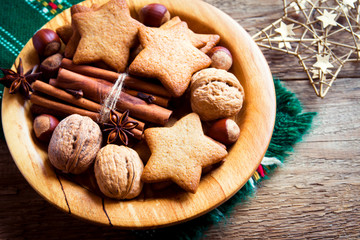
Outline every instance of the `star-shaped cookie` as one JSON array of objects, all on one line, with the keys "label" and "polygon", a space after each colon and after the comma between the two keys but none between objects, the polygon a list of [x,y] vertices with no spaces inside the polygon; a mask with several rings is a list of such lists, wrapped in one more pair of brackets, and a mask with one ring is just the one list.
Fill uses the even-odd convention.
[{"label": "star-shaped cookie", "polygon": [[[73,32],[71,37],[66,45],[65,49],[64,54],[66,58],[73,58],[73,57],[75,53],[81,37],[77,29],[76,28],[74,23],[71,24]],[[84,12],[89,12],[95,9],[96,9],[96,4],[94,7],[94,5],[90,8],[85,6],[79,5],[81,4],[76,4],[70,8],[71,13],[71,17],[72,16],[77,13]]]},{"label": "star-shaped cookie", "polygon": [[[194,33],[192,30],[188,29],[188,31],[191,43],[197,48],[199,48],[202,52],[206,53],[214,47],[220,40],[220,36],[216,34],[202,34]],[[173,26],[181,22],[181,21],[180,17],[176,16],[170,20],[162,25],[161,26],[160,28],[165,29],[171,28]]]},{"label": "star-shaped cookie", "polygon": [[142,174],[142,180],[145,182],[159,182],[171,180],[185,190],[190,192],[195,193],[199,185],[202,169],[204,167],[211,165],[220,161],[226,157],[227,151],[222,147],[209,138],[204,135],[200,119],[196,113],[191,113],[176,122],[174,126],[170,127],[165,127],[149,128],[145,130],[145,138],[152,153],[146,165]]},{"label": "star-shaped cookie", "polygon": [[118,72],[124,72],[129,58],[129,49],[136,43],[137,39],[138,28],[141,24],[130,16],[130,12],[125,0],[110,0],[110,1],[98,8],[96,11],[84,12],[74,14],[72,19],[81,36],[81,38],[75,54],[73,60],[75,64],[83,64],[97,62],[101,60]]},{"label": "star-shaped cookie", "polygon": [[211,59],[204,53],[192,45],[189,36],[187,24],[185,22],[181,22],[167,29],[157,28],[151,28],[143,26],[139,27],[139,37],[141,45],[144,49],[139,53],[129,67],[130,74],[159,79],[164,86],[174,97],[178,97],[182,95],[189,85],[192,74],[211,65]]}]

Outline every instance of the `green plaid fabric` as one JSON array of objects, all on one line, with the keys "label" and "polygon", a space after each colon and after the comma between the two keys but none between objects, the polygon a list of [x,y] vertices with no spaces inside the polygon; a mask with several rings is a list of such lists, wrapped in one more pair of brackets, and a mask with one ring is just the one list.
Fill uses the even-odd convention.
[{"label": "green plaid fabric", "polygon": [[0,19],[0,66],[4,68],[10,68],[13,63],[20,52],[25,45],[31,38],[35,32],[56,15],[64,10],[81,1],[79,0],[1,0]]},{"label": "green plaid fabric", "polygon": [[[5,68],[11,68],[17,56],[25,45],[31,38],[35,32],[51,19],[64,10],[71,7],[74,4],[81,2],[81,0],[1,0],[0,17],[0,67]],[[0,84],[0,103],[1,101],[4,87]],[[3,138],[2,126],[0,132],[0,137]],[[2,73],[0,71],[0,77],[2,77]]]}]

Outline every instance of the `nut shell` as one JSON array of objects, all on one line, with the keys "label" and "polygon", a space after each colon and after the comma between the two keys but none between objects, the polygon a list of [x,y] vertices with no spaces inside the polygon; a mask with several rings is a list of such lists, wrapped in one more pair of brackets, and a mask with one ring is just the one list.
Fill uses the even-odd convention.
[{"label": "nut shell", "polygon": [[164,5],[157,3],[153,3],[145,6],[140,10],[139,16],[140,22],[149,27],[159,27],[166,22],[170,20],[170,14],[166,7]]},{"label": "nut shell", "polygon": [[108,144],[99,151],[96,157],[94,168],[96,180],[100,189],[103,194],[111,198],[120,199],[132,199],[139,195],[142,189],[143,184],[140,178],[144,167],[143,163],[136,151],[125,146],[121,146],[110,144]]},{"label": "nut shell", "polygon": [[56,53],[60,50],[61,44],[60,38],[59,37],[56,32],[50,29],[41,29],[36,32],[32,38],[32,41],[35,49],[38,53],[41,57],[42,56],[46,57]]},{"label": "nut shell", "polygon": [[221,69],[208,68],[195,73],[191,80],[190,90],[191,92],[191,107],[193,111],[199,114],[201,120],[208,121],[223,118],[227,118],[236,115],[242,108],[244,97],[244,91],[238,79],[233,74]]},{"label": "nut shell", "polygon": [[50,78],[54,78],[56,77],[61,64],[61,62],[63,58],[62,54],[58,53],[55,54],[48,57],[40,64],[40,68],[39,69],[41,73],[42,71],[42,80],[46,82],[48,82]]},{"label": "nut shell", "polygon": [[212,62],[210,66],[211,67],[219,69],[223,69],[227,71],[231,68],[233,61],[232,56],[230,52],[227,48],[220,46],[218,46],[213,48],[207,53],[210,58],[211,58]]},{"label": "nut shell", "polygon": [[49,159],[53,166],[66,173],[80,174],[86,170],[94,160],[101,146],[102,140],[102,134],[100,128],[91,118],[78,115],[79,114],[73,114],[62,120],[55,129],[51,138],[48,149],[48,153]]},{"label": "nut shell", "polygon": [[48,114],[41,114],[34,119],[33,126],[34,131],[35,135],[40,141],[48,143],[50,140],[53,133],[53,132],[59,123],[59,120],[53,116]]},{"label": "nut shell", "polygon": [[208,129],[207,134],[210,137],[226,145],[228,145],[232,144],[238,140],[240,133],[240,129],[236,122],[230,119],[222,119],[217,121]]}]

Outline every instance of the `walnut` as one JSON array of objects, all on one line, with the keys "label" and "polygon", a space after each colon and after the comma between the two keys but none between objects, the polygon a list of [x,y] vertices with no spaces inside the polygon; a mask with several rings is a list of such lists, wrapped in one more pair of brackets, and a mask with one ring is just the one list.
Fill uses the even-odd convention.
[{"label": "walnut", "polygon": [[221,69],[208,68],[198,72],[192,76],[190,88],[191,94],[191,107],[194,112],[198,114],[203,121],[208,121],[223,118],[227,118],[236,115],[241,110],[244,98],[244,90],[237,78],[233,74]]},{"label": "walnut", "polygon": [[132,149],[125,146],[121,146],[110,144],[108,144],[99,151],[96,157],[94,166],[95,176],[99,187],[102,193],[110,198],[123,199],[132,199],[139,195],[143,187],[143,183],[140,179],[143,171],[144,165],[137,152]]},{"label": "walnut", "polygon": [[73,114],[62,120],[55,129],[51,138],[48,149],[48,153],[49,159],[53,166],[66,173],[78,174],[84,172],[94,160],[101,146],[102,140],[102,134],[99,126],[90,118],[81,116],[77,114]]}]

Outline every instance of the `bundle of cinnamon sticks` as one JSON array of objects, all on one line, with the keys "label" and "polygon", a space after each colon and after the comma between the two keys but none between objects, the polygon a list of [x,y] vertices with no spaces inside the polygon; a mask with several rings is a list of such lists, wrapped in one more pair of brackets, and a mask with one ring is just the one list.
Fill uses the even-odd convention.
[{"label": "bundle of cinnamon sticks", "polygon": [[[95,121],[99,122],[100,116],[101,105],[111,90],[115,82],[121,74],[92,66],[73,64],[71,60],[64,58],[62,62],[56,79],[50,79],[49,84],[38,80],[33,83],[32,86],[35,92],[31,95],[30,100],[32,103],[32,112],[39,114],[46,113],[61,117],[65,117],[75,113],[92,118]],[[141,79],[126,75],[124,82],[124,87],[116,103],[116,108],[118,115],[128,109],[133,121],[137,121],[139,124],[132,132],[137,139],[141,139],[143,132],[145,123],[143,121],[164,125],[170,118],[172,111],[167,109],[170,95],[163,86]]]}]

